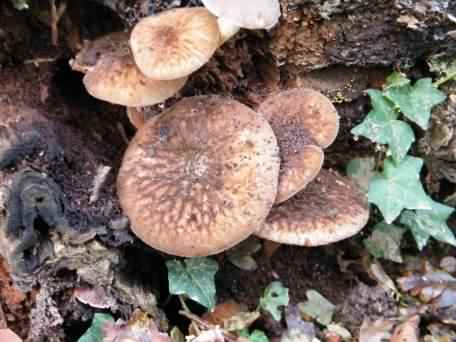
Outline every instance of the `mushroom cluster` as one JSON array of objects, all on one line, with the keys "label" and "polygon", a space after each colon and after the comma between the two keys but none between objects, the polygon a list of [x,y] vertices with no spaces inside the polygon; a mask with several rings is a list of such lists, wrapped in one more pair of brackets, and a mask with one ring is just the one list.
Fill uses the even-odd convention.
[{"label": "mushroom cluster", "polygon": [[148,120],[137,132],[126,151],[118,177],[118,194],[122,208],[130,219],[132,229],[137,236],[150,246],[166,253],[185,257],[206,256],[224,251],[253,234],[274,242],[307,246],[328,244],[354,235],[367,223],[369,212],[366,197],[351,181],[331,170],[321,170],[324,157],[323,150],[335,140],[339,125],[339,116],[328,98],[311,89],[294,89],[272,96],[263,103],[257,112],[234,100],[214,95],[185,98],[159,115]]},{"label": "mushroom cluster", "polygon": [[158,116],[147,118],[147,114],[138,108],[159,103],[177,93],[184,85],[188,77],[208,62],[218,48],[241,28],[254,29],[269,29],[277,23],[280,16],[279,0],[201,0],[206,7],[176,8],[140,20],[130,32],[113,33],[87,43],[71,63],[73,69],[85,73],[83,82],[90,94],[105,101],[125,106],[130,120],[138,129],[125,154],[118,178],[117,188],[121,206],[130,220],[133,232],[147,244],[166,253],[189,257],[215,254],[230,248],[253,234],[280,243],[313,246],[330,243],[353,235],[367,223],[368,207],[366,198],[349,180],[331,171],[320,172],[324,158],[323,150],[335,140],[339,127],[337,110],[324,95],[309,89],[289,90],[270,97],[255,111],[236,101],[218,96],[202,96],[183,99]]},{"label": "mushroom cluster", "polygon": [[218,48],[241,28],[254,29],[270,29],[277,23],[280,16],[279,0],[259,0],[247,2],[242,1],[206,0],[202,2],[207,7],[178,8],[169,10],[144,18],[137,23],[130,32],[120,32],[112,33],[92,41],[86,41],[82,49],[70,63],[72,69],[85,74],[83,81],[88,93],[99,99],[115,104],[126,106],[128,115],[133,125],[138,128],[142,126],[145,120],[136,108],[154,105],[174,96],[185,84],[189,76],[208,62]]}]

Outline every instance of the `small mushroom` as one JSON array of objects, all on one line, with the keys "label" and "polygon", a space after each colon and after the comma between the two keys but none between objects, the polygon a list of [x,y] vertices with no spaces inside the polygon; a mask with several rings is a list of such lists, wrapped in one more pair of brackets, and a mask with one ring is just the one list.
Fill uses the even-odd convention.
[{"label": "small mushroom", "polygon": [[276,25],[281,14],[279,0],[232,0],[228,1],[222,0],[202,0],[202,2],[207,9],[219,18],[219,25],[222,38],[222,43],[226,41],[232,36],[238,32],[240,28],[253,29],[269,29]]},{"label": "small mushroom", "polygon": [[329,100],[323,95],[313,90],[301,88],[282,92],[271,97],[261,104],[258,110],[268,121],[272,127],[277,137],[281,156],[281,163],[278,194],[276,200],[276,204],[285,201],[304,188],[318,175],[324,160],[324,155],[322,147],[326,147],[333,142],[338,132],[339,122],[337,111]]},{"label": "small mushroom", "polygon": [[365,226],[369,217],[369,209],[366,196],[347,178],[339,175],[331,170],[322,170],[319,175],[308,187],[285,202],[272,209],[263,227],[256,235],[265,239],[285,244],[305,246],[316,246],[328,244],[353,236]]},{"label": "small mushroom", "polygon": [[203,6],[193,8],[179,8],[163,12],[157,15],[147,17],[141,20],[133,29],[130,39],[130,43],[135,61],[142,73],[151,79],[162,80],[171,80],[188,76],[208,62],[219,45],[220,35],[216,18],[207,10]]},{"label": "small mushroom", "polygon": [[186,82],[187,78],[182,78],[166,81],[159,81],[150,79],[144,76],[135,64],[128,43],[128,33],[122,32],[117,32],[98,39],[93,42],[86,44],[85,48],[81,51],[71,63],[72,68],[75,70],[85,72],[83,82],[88,92],[93,96],[97,98],[112,103],[132,107],[148,106],[162,102],[175,94],[183,87]]},{"label": "small mushroom", "polygon": [[139,238],[152,247],[167,253],[187,257],[212,255],[228,249],[246,238],[261,227],[272,206],[276,196],[280,161],[276,139],[270,126],[263,117],[237,101],[216,96],[201,96],[184,99],[158,116],[150,119],[139,130],[126,151],[118,177],[117,187],[121,205],[131,222],[132,229]]}]

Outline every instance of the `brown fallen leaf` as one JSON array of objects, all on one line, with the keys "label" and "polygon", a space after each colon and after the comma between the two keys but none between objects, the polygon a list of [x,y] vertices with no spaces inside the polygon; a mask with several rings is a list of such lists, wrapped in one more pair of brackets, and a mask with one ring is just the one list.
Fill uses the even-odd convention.
[{"label": "brown fallen leaf", "polygon": [[420,316],[416,315],[407,319],[407,320],[396,327],[390,342],[419,342],[419,328]]},{"label": "brown fallen leaf", "polygon": [[229,301],[219,304],[211,311],[204,314],[201,318],[212,324],[221,326],[224,320],[228,319],[237,314],[244,311],[244,307],[238,303],[234,301]]},{"label": "brown fallen leaf", "polygon": [[383,342],[384,340],[388,340],[392,336],[391,333],[395,323],[391,320],[381,319],[371,322],[369,318],[365,318],[360,329],[359,342]]},{"label": "brown fallen leaf", "polygon": [[0,329],[0,342],[22,342],[23,340],[11,330],[9,329]]},{"label": "brown fallen leaf", "polygon": [[449,273],[442,271],[434,271],[432,270],[421,275],[419,274],[413,274],[409,276],[402,277],[397,279],[397,283],[402,291],[408,292],[414,296],[418,296],[421,301],[431,304],[436,308],[442,308],[456,305],[456,278],[452,277]]},{"label": "brown fallen leaf", "polygon": [[202,319],[213,325],[216,325],[221,327],[227,331],[236,331],[241,330],[247,328],[252,324],[260,317],[260,313],[255,311],[253,312],[248,312],[246,307],[237,303],[233,301],[227,301],[229,302],[222,303],[216,306],[213,311],[207,313],[202,316]]},{"label": "brown fallen leaf", "polygon": [[128,322],[126,322],[119,320],[115,323],[108,322],[104,324],[102,328],[104,337],[102,342],[131,341],[142,341],[165,342],[173,342],[168,335],[159,331],[154,321],[146,313],[136,310],[130,318]]},{"label": "brown fallen leaf", "polygon": [[198,336],[194,338],[189,340],[191,342],[225,342],[225,340],[223,334],[221,330],[217,328],[212,329],[204,331]]}]

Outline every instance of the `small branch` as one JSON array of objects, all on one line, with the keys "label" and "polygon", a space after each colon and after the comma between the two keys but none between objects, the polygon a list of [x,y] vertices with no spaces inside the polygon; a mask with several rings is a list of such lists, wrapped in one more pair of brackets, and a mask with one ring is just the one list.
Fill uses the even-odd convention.
[{"label": "small branch", "polygon": [[[190,312],[185,311],[180,309],[179,314],[180,314],[185,317],[196,323],[198,325],[208,330],[215,329],[215,326],[211,324]],[[221,330],[224,336],[228,341],[233,342],[237,342],[238,338],[234,335],[222,329]]]},{"label": "small branch", "polygon": [[8,328],[4,313],[4,311],[3,311],[1,303],[0,304],[0,329],[6,329]]},{"label": "small branch", "polygon": [[34,64],[35,66],[39,66],[39,64],[48,63],[52,63],[56,61],[58,59],[54,57],[52,58],[40,58],[28,59],[23,62],[23,64]]},{"label": "small branch", "polygon": [[456,71],[455,73],[451,73],[446,76],[439,79],[432,84],[437,88],[441,86],[443,84],[452,79],[455,79],[456,77]]},{"label": "small branch", "polygon": [[67,6],[66,1],[64,1],[60,4],[58,8],[57,7],[55,3],[56,0],[49,0],[50,5],[51,19],[50,25],[51,27],[51,37],[52,45],[57,46],[58,44],[58,24],[60,20],[65,12]]}]

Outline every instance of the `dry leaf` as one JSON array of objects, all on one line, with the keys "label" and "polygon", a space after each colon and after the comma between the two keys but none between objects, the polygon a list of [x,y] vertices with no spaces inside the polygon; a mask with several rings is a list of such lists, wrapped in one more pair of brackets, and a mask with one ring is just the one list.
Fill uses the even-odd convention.
[{"label": "dry leaf", "polygon": [[203,331],[199,336],[194,338],[189,341],[191,342],[225,342],[222,331],[220,329],[216,328],[215,329]]},{"label": "dry leaf", "polygon": [[366,318],[365,318],[360,329],[359,342],[384,342],[385,338],[387,341],[391,336],[391,331],[394,326],[394,322],[390,320],[381,319],[373,322]]},{"label": "dry leaf", "polygon": [[418,332],[419,327],[420,317],[417,315],[411,317],[401,324],[396,327],[390,342],[419,342],[419,330]]}]

